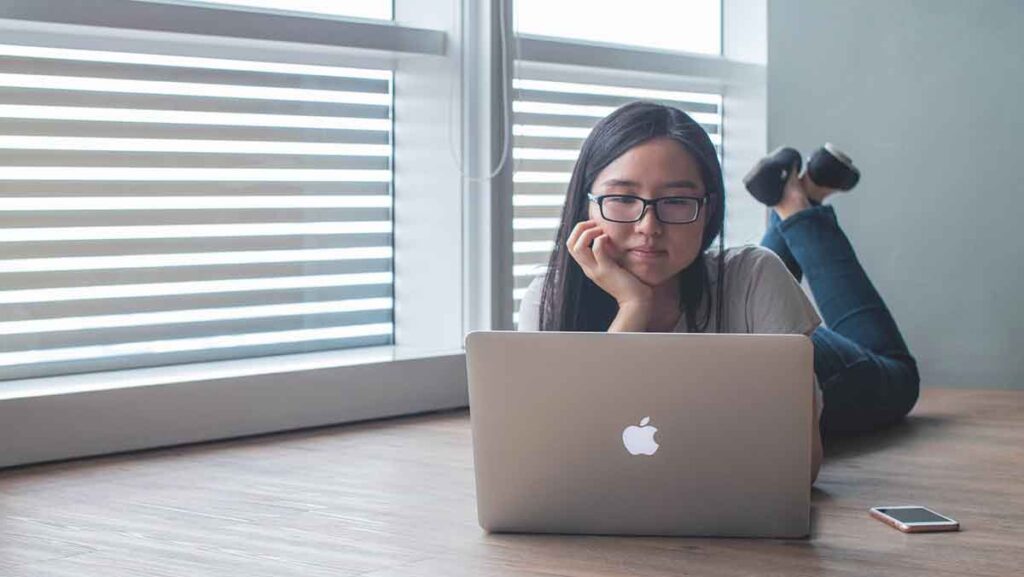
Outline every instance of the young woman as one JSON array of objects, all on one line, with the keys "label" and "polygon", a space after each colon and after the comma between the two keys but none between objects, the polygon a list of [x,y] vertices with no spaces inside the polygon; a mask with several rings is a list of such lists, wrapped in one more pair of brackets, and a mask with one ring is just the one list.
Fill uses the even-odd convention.
[{"label": "young woman", "polygon": [[[832,191],[815,186],[807,177],[790,174],[781,203],[775,205],[762,246],[722,247],[725,202],[723,180],[715,149],[705,131],[681,110],[649,102],[635,102],[621,107],[599,122],[583,144],[570,181],[548,273],[533,279],[520,304],[519,330],[571,331],[777,333],[810,335],[814,345],[816,431],[837,432],[866,430],[896,421],[910,411],[917,398],[919,374],[889,312],[862,269],[831,208],[819,202]],[[827,329],[797,282],[805,272]],[[814,477],[821,462],[821,438],[814,434]],[[710,248],[717,236],[717,249]]]}]

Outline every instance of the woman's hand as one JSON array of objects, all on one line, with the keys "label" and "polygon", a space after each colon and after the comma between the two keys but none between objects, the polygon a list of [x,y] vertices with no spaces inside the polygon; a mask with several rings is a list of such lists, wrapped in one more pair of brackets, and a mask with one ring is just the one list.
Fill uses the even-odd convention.
[{"label": "woman's hand", "polygon": [[621,258],[621,254],[608,235],[603,232],[596,221],[588,220],[577,223],[565,243],[571,255],[581,267],[587,277],[615,299],[621,308],[632,306],[647,308],[653,299],[653,288],[622,267],[617,261]]}]

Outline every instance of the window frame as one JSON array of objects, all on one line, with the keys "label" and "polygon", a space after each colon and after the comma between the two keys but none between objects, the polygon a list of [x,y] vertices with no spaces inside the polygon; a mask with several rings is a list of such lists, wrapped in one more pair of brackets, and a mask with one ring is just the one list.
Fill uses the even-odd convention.
[{"label": "window frame", "polygon": [[[344,66],[380,66],[394,70],[393,115],[395,345],[15,380],[0,381],[0,434],[7,440],[0,467],[460,407],[468,404],[463,351],[463,202],[460,177],[447,147],[437,146],[435,135],[449,133],[458,141],[463,119],[457,110],[445,111],[444,103],[459,71],[458,20],[450,0],[396,0],[394,22],[303,16],[177,4],[163,4],[122,0],[83,0],[56,11],[31,0],[0,0],[0,28],[5,42],[40,46],[207,57],[214,51],[217,58]],[[306,38],[320,39],[320,44],[299,44]]]},{"label": "window frame", "polygon": [[[704,56],[524,37],[510,43],[516,54],[501,50],[501,30],[511,39],[512,0],[395,0],[393,23],[255,12],[211,27],[209,7],[114,0],[81,0],[55,15],[33,0],[0,0],[0,30],[5,42],[69,48],[122,51],[138,50],[185,56],[209,56],[211,45],[225,59],[272,59],[284,62],[346,66],[385,64],[394,69],[394,140],[395,346],[255,358],[0,383],[0,435],[7,440],[0,467],[463,407],[468,405],[463,342],[468,331],[512,328],[512,152],[494,179],[478,178],[497,168],[503,151],[503,122],[511,118],[513,66],[525,66],[561,82],[572,76],[647,87],[667,73],[679,77],[665,88],[725,86],[726,184],[734,190],[746,168],[764,154],[766,140],[764,92],[765,0],[723,0],[723,56]],[[299,44],[311,35],[281,32],[297,21],[322,33],[320,45]],[[461,175],[448,148],[462,159]],[[174,31],[152,24],[178,22]],[[109,27],[124,28],[113,36]]]}]

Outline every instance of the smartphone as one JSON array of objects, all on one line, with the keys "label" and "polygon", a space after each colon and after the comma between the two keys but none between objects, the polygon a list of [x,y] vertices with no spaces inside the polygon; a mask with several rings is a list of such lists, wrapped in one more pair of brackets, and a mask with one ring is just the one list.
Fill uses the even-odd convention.
[{"label": "smartphone", "polygon": [[959,523],[953,519],[944,516],[922,506],[887,506],[885,507],[875,507],[870,509],[871,516],[901,531],[909,533],[920,532],[951,531],[959,530]]}]

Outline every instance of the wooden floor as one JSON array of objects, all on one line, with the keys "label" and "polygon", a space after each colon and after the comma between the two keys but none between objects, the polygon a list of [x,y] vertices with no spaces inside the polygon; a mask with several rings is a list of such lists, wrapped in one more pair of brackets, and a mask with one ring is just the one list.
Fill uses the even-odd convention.
[{"label": "wooden floor", "polygon": [[[0,471],[0,576],[41,576],[336,576],[411,577],[415,576],[806,575],[1024,575],[1024,391],[928,390],[909,422],[885,433],[832,444],[814,495],[813,538],[802,541],[487,535],[477,526],[468,415],[462,411]],[[867,517],[871,505],[912,503],[928,505],[959,520],[965,529],[958,533],[905,535]]]}]

